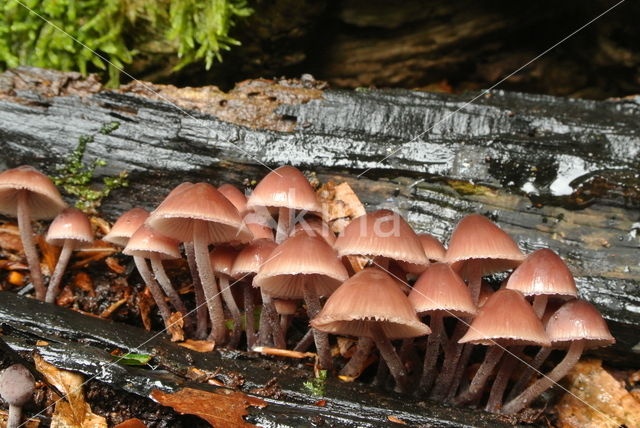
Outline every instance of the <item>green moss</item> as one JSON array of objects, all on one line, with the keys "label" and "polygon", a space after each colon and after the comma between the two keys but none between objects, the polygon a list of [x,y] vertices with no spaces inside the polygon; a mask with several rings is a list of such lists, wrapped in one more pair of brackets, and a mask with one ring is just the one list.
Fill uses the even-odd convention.
[{"label": "green moss", "polygon": [[140,52],[137,46],[153,44],[163,46],[163,50],[179,57],[177,69],[193,62],[202,61],[208,70],[215,60],[221,60],[221,51],[240,43],[228,35],[236,19],[250,15],[252,11],[245,0],[96,0],[9,0],[0,5],[0,66],[8,68],[26,65],[70,71],[79,71],[84,74],[90,71],[103,70],[108,74],[108,86],[117,86],[120,79],[120,70],[132,62]]},{"label": "green moss", "polygon": [[[106,197],[115,189],[128,186],[127,170],[114,177],[103,177],[101,187],[95,188],[93,183],[96,168],[106,166],[106,161],[97,158],[85,165],[84,158],[87,146],[95,140],[95,135],[84,135],[79,138],[78,144],[67,159],[64,165],[58,168],[55,175],[51,177],[54,183],[63,189],[65,193],[77,197],[76,207],[89,214],[95,214],[102,201]],[[103,125],[98,132],[106,136],[119,128],[119,122],[111,122]]]},{"label": "green moss", "polygon": [[327,370],[319,370],[314,378],[309,381],[304,381],[303,385],[310,393],[316,396],[324,396],[326,391]]}]

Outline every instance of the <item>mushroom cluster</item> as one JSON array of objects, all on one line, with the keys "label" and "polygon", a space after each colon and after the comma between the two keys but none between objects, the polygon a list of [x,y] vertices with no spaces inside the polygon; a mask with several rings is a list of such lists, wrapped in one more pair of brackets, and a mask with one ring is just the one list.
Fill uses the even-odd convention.
[{"label": "mushroom cluster", "polygon": [[[287,165],[271,172],[260,181],[249,197],[228,183],[217,188],[207,183],[184,183],[173,189],[152,213],[137,207],[122,215],[103,239],[124,247],[123,254],[132,255],[139,273],[149,289],[168,329],[179,314],[190,337],[215,341],[218,346],[239,347],[243,337],[249,352],[258,346],[305,351],[315,344],[318,368],[332,370],[339,362],[332,350],[333,335],[358,339],[351,359],[340,369],[341,379],[358,377],[377,354],[380,356],[377,380],[384,386],[390,373],[395,390],[463,405],[484,403],[489,412],[518,413],[568,372],[584,350],[615,343],[602,317],[592,305],[578,299],[574,277],[559,255],[545,248],[525,256],[511,237],[483,215],[472,214],[460,219],[446,247],[430,234],[417,234],[399,214],[389,210],[377,210],[353,219],[338,236],[321,217],[323,209],[308,179],[297,169]],[[63,247],[60,263],[65,263],[79,244],[93,239],[80,212],[65,208],[56,189],[38,176],[39,187],[18,181],[20,176],[40,174],[28,166],[0,173],[0,211],[18,217],[37,297],[54,302],[64,267],[56,269],[46,294],[28,219],[49,218],[63,211],[52,224],[47,240]],[[196,307],[191,309],[182,299],[164,269],[162,260],[180,258],[185,253],[193,279]],[[568,349],[563,360],[545,376],[539,371],[552,349]],[[298,342],[289,334],[292,318],[311,326]],[[482,278],[499,272],[505,278],[497,292]],[[473,366],[471,356],[484,355],[470,380],[465,375]],[[253,317],[257,308],[261,308],[259,322]]]}]

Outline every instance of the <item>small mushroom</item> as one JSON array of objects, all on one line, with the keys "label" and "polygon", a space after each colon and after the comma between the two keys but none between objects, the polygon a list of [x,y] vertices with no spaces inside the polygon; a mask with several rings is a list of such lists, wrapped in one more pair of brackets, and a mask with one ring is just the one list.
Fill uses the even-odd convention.
[{"label": "small mushroom", "polygon": [[35,389],[35,380],[27,368],[20,364],[15,364],[5,369],[0,376],[0,395],[9,405],[9,414],[6,428],[16,428],[20,426],[22,418],[22,407],[31,400]]},{"label": "small mushroom", "polygon": [[238,281],[232,281],[231,273],[234,261],[239,252],[230,247],[220,246],[210,252],[210,258],[212,269],[217,278],[219,288],[223,298],[224,302],[231,313],[234,321],[234,326],[228,346],[231,348],[236,348],[240,341],[242,330],[242,318],[240,310],[233,294],[231,288]]},{"label": "small mushroom", "polygon": [[30,166],[22,166],[5,171],[0,174],[0,213],[17,218],[22,242],[29,267],[36,298],[40,300],[45,300],[46,289],[40,268],[39,256],[34,242],[31,224],[31,219],[50,219],[55,217],[65,206],[58,190],[48,177]]},{"label": "small mushroom", "polygon": [[254,189],[247,202],[247,209],[259,212],[265,209],[278,209],[278,223],[276,231],[276,242],[281,243],[289,236],[295,224],[294,216],[296,211],[320,214],[322,209],[314,191],[306,177],[296,168],[292,166],[282,166],[272,171],[263,178]]},{"label": "small mushroom", "polygon": [[90,222],[86,215],[81,211],[75,208],[66,208],[54,219],[49,228],[46,239],[49,244],[56,246],[63,246],[52,276],[49,283],[46,295],[45,301],[49,303],[54,303],[59,293],[62,279],[71,256],[74,250],[85,244],[92,242],[94,238]]}]

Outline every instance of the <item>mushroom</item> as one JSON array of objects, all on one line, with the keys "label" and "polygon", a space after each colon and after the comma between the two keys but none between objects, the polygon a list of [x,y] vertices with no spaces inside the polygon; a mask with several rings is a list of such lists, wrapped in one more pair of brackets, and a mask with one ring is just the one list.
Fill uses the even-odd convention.
[{"label": "mushroom", "polygon": [[[291,299],[304,299],[307,306],[307,312],[311,320],[320,312],[321,307],[319,297],[331,295],[348,277],[346,269],[340,261],[335,250],[320,236],[312,236],[305,233],[300,233],[287,239],[275,249],[276,255],[265,262],[254,279],[254,284],[260,287],[263,294],[272,298]],[[324,369],[331,368],[331,356],[328,335],[320,331],[313,331],[320,365]]]},{"label": "mushroom", "polygon": [[434,373],[441,345],[446,350],[446,340],[443,322],[443,317],[473,317],[476,313],[476,308],[472,301],[468,288],[462,280],[446,263],[436,263],[428,266],[418,279],[408,296],[416,311],[421,316],[430,315],[430,327],[432,331],[428,339],[419,391],[427,392],[431,387],[434,380]]},{"label": "mushroom", "polygon": [[346,281],[329,297],[320,313],[310,322],[314,328],[328,333],[372,338],[396,382],[396,389],[402,392],[406,392],[407,376],[406,371],[390,339],[401,339],[426,335],[432,331],[420,321],[411,303],[392,277],[380,269],[371,267],[362,270]]},{"label": "mushroom", "polygon": [[568,351],[563,359],[551,372],[539,379],[516,397],[504,405],[501,413],[514,414],[519,412],[527,406],[538,396],[563,378],[578,361],[584,349],[589,349],[612,345],[615,341],[609,330],[605,321],[595,307],[588,303],[580,300],[573,300],[560,307],[551,317],[547,325],[547,332],[554,347],[568,347]]},{"label": "mushroom", "polygon": [[212,328],[210,336],[216,343],[221,344],[225,343],[226,335],[222,302],[211,266],[208,248],[209,244],[216,244],[234,241],[247,242],[251,240],[252,236],[243,221],[237,209],[215,188],[211,185],[206,183],[183,183],[179,191],[171,192],[149,217],[146,223],[153,229],[165,235],[183,242],[193,242],[196,263],[208,307]]},{"label": "mushroom", "polygon": [[308,215],[295,225],[293,230],[291,233],[291,237],[299,233],[305,233],[314,236],[318,235],[325,239],[325,240],[332,248],[336,240],[336,236],[327,223],[317,217]]},{"label": "mushroom", "polygon": [[[483,276],[512,269],[519,265],[525,257],[510,236],[487,218],[478,214],[470,214],[461,219],[452,233],[444,261],[450,264],[468,283],[474,303],[477,304]],[[456,393],[463,373],[473,349],[471,345],[463,346],[455,343],[465,333],[467,326],[463,323],[458,323],[452,334],[452,350],[438,379],[433,394],[434,398],[439,399],[444,397],[448,391],[450,399]],[[450,377],[445,379],[445,373]]]},{"label": "mushroom", "polygon": [[[542,318],[549,299],[557,300],[561,299],[565,300],[577,297],[577,290],[574,279],[568,267],[556,253],[549,249],[540,249],[528,255],[524,262],[510,275],[504,288],[518,290],[528,297],[533,295],[533,309],[538,317]],[[512,372],[519,363],[513,355],[507,355],[502,361],[492,388],[486,410],[492,412],[497,412],[502,404],[502,398]],[[523,353],[524,347],[512,349],[513,354],[519,355]],[[523,371],[522,376],[528,375],[527,380],[531,375],[527,366]],[[549,352],[549,348],[544,348],[539,357]]]},{"label": "mushroom", "polygon": [[0,213],[17,218],[22,242],[29,267],[36,298],[40,300],[45,300],[46,290],[40,267],[39,256],[33,238],[31,219],[51,219],[64,209],[65,205],[58,190],[48,177],[30,166],[21,166],[0,173]]},{"label": "mushroom", "polygon": [[[251,284],[255,275],[277,246],[274,241],[263,239],[252,243],[239,252],[235,260],[232,269],[231,274],[234,278],[239,279],[250,277],[251,281],[245,284],[244,293],[244,302],[246,329],[247,349],[250,350],[254,347],[256,340],[254,317],[254,307],[255,303],[253,294],[254,288]],[[264,336],[260,340],[261,343],[267,343],[267,335],[270,331],[273,336],[281,337],[279,344],[285,341],[278,325],[275,331],[267,329],[263,329],[263,324],[272,323],[277,325],[277,314],[268,312],[264,307],[261,313],[261,330]],[[267,320],[269,314],[273,319]]]},{"label": "mushroom", "polygon": [[[155,300],[160,309],[164,302],[163,290],[166,295],[177,312],[178,311],[185,320],[186,327],[188,328],[192,325],[188,316],[188,312],[184,303],[180,296],[173,286],[162,264],[162,260],[181,258],[179,247],[179,242],[171,238],[167,237],[143,224],[131,237],[123,251],[124,254],[132,256],[141,275],[149,287]],[[146,258],[150,261],[152,271],[156,280],[147,282],[149,276]],[[156,287],[159,282],[162,291]],[[159,297],[162,303],[157,300]]]},{"label": "mushroom", "polygon": [[247,204],[248,209],[256,211],[268,209],[278,209],[278,223],[276,231],[276,242],[280,243],[289,236],[294,225],[295,210],[312,213],[321,214],[321,208],[314,191],[306,177],[296,168],[292,166],[282,166],[270,172],[260,181],[248,199]]},{"label": "mushroom", "polygon": [[[268,224],[267,220],[253,211],[247,208],[247,198],[241,191],[234,186],[229,184],[224,184],[218,187],[218,189],[236,208],[242,217],[247,227],[253,236],[253,240],[264,239],[274,240],[273,234],[273,230]],[[232,242],[231,245],[235,246],[238,243]]]},{"label": "mushroom", "polygon": [[291,299],[274,299],[273,301],[275,310],[280,316],[280,320],[281,328],[285,337],[291,321],[291,317],[296,314],[298,306],[298,301]]},{"label": "mushroom", "polygon": [[232,293],[231,287],[235,282],[229,285],[233,263],[239,252],[229,247],[216,247],[210,254],[210,258],[212,269],[218,280],[218,285],[224,301],[232,315],[234,323],[232,334],[228,346],[234,349],[239,344],[242,331],[242,326],[241,313],[239,308]]},{"label": "mushroom", "polygon": [[[418,233],[418,237],[425,253],[430,262],[439,262],[444,260],[446,252],[446,250],[442,243],[435,237],[427,233]],[[422,273],[427,267],[427,265],[420,265],[399,261],[398,264],[405,272],[417,274]]]},{"label": "mushroom", "polygon": [[63,246],[52,276],[49,283],[46,295],[45,301],[49,303],[54,303],[59,293],[62,278],[73,251],[83,244],[92,242],[94,238],[90,222],[86,215],[81,211],[75,208],[66,208],[54,219],[49,228],[46,240],[49,244],[56,246]]},{"label": "mushroom", "polygon": [[0,376],[0,395],[9,405],[9,413],[6,428],[16,428],[21,426],[22,414],[22,407],[31,400],[35,389],[35,379],[26,367],[20,364],[14,364],[5,369]]},{"label": "mushroom", "polygon": [[[384,269],[388,269],[390,261],[410,263],[416,265],[425,266],[429,264],[420,240],[411,227],[400,215],[389,210],[378,210],[358,217],[351,221],[336,240],[334,246],[341,257],[348,256],[365,256],[373,259],[373,263]],[[341,376],[356,377],[362,372],[370,351],[374,348],[370,337],[363,337],[359,339],[353,356],[340,372]],[[404,288],[406,284],[395,283]]]},{"label": "mushroom", "polygon": [[506,346],[530,345],[549,346],[550,343],[541,322],[537,317],[521,293],[513,290],[501,289],[494,293],[480,309],[470,326],[466,334],[460,339],[460,343],[469,343],[480,344],[489,346],[484,359],[467,390],[461,393],[455,400],[456,404],[463,404],[479,399],[487,381],[503,355]]}]

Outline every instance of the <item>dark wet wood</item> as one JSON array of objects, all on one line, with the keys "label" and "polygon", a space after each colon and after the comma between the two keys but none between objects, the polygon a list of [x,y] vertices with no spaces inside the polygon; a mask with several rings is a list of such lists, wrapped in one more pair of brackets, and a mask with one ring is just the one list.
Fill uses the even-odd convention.
[{"label": "dark wet wood", "polygon": [[[205,89],[186,92],[173,88],[136,86],[117,92],[101,90],[100,86],[68,75],[27,70],[0,77],[0,168],[28,163],[49,172],[69,154],[80,135],[95,133],[103,123],[117,119],[122,126],[110,136],[99,136],[88,148],[88,156],[105,158],[110,164],[99,172],[111,175],[123,169],[130,171],[131,187],[114,192],[103,204],[103,213],[111,220],[136,204],[152,209],[176,184],[186,180],[205,180],[214,184],[231,183],[238,185],[262,177],[270,168],[289,163],[315,174],[320,181],[347,181],[370,209],[388,207],[401,211],[418,231],[426,231],[446,240],[458,218],[474,211],[490,216],[515,238],[526,252],[547,246],[564,257],[577,277],[581,296],[595,304],[605,315],[618,342],[616,346],[599,354],[612,363],[636,367],[640,360],[632,350],[640,339],[640,267],[638,263],[640,190],[640,98],[600,102],[494,91],[467,105],[473,94],[456,96],[409,91],[319,91],[317,82],[249,82],[253,96],[244,91],[226,103],[206,104]],[[250,117],[269,116],[268,120],[259,123],[260,129],[252,129]]]}]

